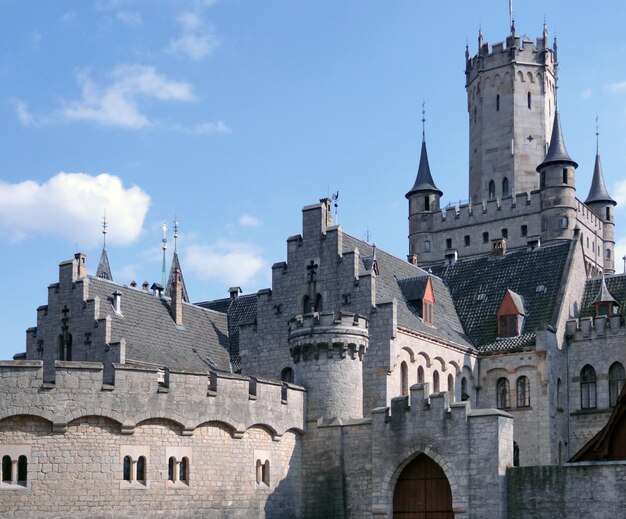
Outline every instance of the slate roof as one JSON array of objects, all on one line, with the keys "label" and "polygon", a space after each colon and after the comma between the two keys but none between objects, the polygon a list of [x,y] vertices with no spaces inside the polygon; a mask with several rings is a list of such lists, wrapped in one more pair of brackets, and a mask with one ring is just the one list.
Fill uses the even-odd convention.
[{"label": "slate roof", "polygon": [[542,163],[536,168],[538,172],[545,167],[555,163],[568,163],[577,168],[578,164],[570,158],[565,146],[561,127],[559,111],[557,111],[554,118],[553,126],[548,151]]},{"label": "slate roof", "polygon": [[249,295],[243,295],[233,298],[227,298],[197,303],[197,306],[223,313],[227,316],[230,357],[233,371],[238,372],[241,367],[241,360],[239,356],[239,325],[256,320],[257,302],[257,294],[251,294]]},{"label": "slate roof", "polygon": [[[111,343],[126,339],[126,363],[137,363],[182,369],[230,371],[228,347],[228,327],[226,315],[189,304],[183,303],[183,327],[177,327],[170,313],[170,299],[160,298],[152,294],[95,277],[89,276],[89,298],[98,296],[100,300],[100,316],[111,315]],[[112,293],[117,290],[121,291],[121,315],[116,314],[111,305]]]},{"label": "slate roof", "polygon": [[[454,306],[450,292],[442,280],[435,276],[431,276],[431,280],[434,294],[434,325],[428,325],[423,322],[415,305],[410,303],[405,294],[411,294],[413,284],[418,289],[428,272],[394,256],[376,247],[376,257],[380,274],[376,278],[376,304],[396,298],[397,302],[397,317],[399,326],[435,337],[446,341],[450,341],[467,348],[473,348],[466,336]],[[343,252],[351,252],[357,247],[361,255],[363,271],[367,270],[363,261],[366,256],[373,256],[373,246],[350,235],[343,233]]]},{"label": "slate roof", "polygon": [[589,193],[585,201],[585,204],[597,202],[606,202],[616,206],[616,201],[611,198],[605,184],[601,162],[600,155],[596,154],[594,169],[592,180],[592,182]]},{"label": "slate roof", "polygon": [[[617,275],[609,275],[605,276],[605,283],[608,291],[620,307],[619,312],[622,317],[626,316],[626,274],[619,274]],[[601,290],[602,284],[602,277],[586,280],[585,290],[581,304],[580,317],[594,317],[596,312],[594,302]]]},{"label": "slate roof", "polygon": [[[536,330],[541,323],[553,324],[553,314],[558,303],[557,298],[570,248],[570,241],[533,250],[523,249],[509,252],[503,256],[487,256],[458,261],[453,265],[446,266],[442,264],[431,267],[433,272],[441,277],[450,289],[459,317],[470,340],[482,352],[507,351],[531,347],[535,344]],[[526,314],[521,336],[507,338],[498,338],[497,311],[508,288],[523,297]]]},{"label": "slate roof", "polygon": [[443,194],[436,186],[432,177],[429,165],[425,139],[422,142],[420,159],[417,176],[414,184],[412,188],[405,196],[408,198],[413,194],[422,191],[429,191],[437,193],[441,197]]}]

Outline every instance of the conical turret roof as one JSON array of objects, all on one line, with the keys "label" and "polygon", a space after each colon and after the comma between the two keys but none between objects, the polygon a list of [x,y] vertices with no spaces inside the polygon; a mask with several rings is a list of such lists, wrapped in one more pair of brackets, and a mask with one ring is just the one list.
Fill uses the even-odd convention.
[{"label": "conical turret roof", "polygon": [[412,188],[405,196],[408,198],[413,194],[426,191],[435,193],[442,197],[443,192],[438,189],[435,184],[432,177],[429,165],[425,139],[422,143],[420,159],[417,176],[414,184]]},{"label": "conical turret roof", "polygon": [[103,248],[97,269],[96,273],[96,277],[112,281],[113,280],[107,253],[106,248]]},{"label": "conical turret roof", "polygon": [[165,291],[165,296],[171,297],[172,293],[172,286],[176,275],[176,271],[178,270],[180,282],[182,285],[182,289],[183,301],[188,303],[190,302],[187,291],[179,261],[178,256],[176,251],[174,251],[171,267],[167,284]]},{"label": "conical turret roof", "polygon": [[602,279],[600,291],[593,302],[595,304],[602,303],[606,303],[611,302],[609,303],[617,304],[617,302],[607,289],[605,279],[603,274]]},{"label": "conical turret roof", "polygon": [[597,202],[602,202],[609,203],[616,206],[616,201],[611,198],[606,188],[602,168],[601,160],[599,154],[596,154],[595,164],[594,169],[591,187],[585,203],[586,204]]},{"label": "conical turret roof", "polygon": [[578,165],[575,161],[571,159],[566,149],[561,128],[560,117],[558,110],[555,115],[549,148],[547,153],[542,163],[536,168],[538,172],[542,170],[545,167],[555,163],[566,163],[572,165],[577,169]]}]

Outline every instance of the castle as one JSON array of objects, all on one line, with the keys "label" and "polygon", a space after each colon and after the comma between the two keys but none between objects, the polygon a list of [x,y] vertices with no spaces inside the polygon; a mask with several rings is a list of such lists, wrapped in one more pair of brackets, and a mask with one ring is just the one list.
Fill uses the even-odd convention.
[{"label": "castle", "polygon": [[546,29],[535,43],[512,32],[505,42],[489,46],[480,35],[477,55],[466,54],[466,82],[470,131],[469,202],[442,209],[424,138],[416,180],[409,192],[409,248],[406,262],[352,236],[333,223],[330,199],[303,208],[301,233],[287,238],[287,258],[272,265],[272,287],[245,296],[234,286],[226,299],[190,304],[176,253],[167,286],[114,283],[105,248],[95,275],[89,275],[84,253],[60,264],[58,281],[48,287],[48,303],[37,309],[37,326],[27,331],[26,352],[0,363],[1,513],[11,517],[73,517],[466,518],[615,517],[626,505],[626,348],[626,276],[614,274],[614,202],[607,192],[598,153],[591,188],[584,202],[576,197],[576,163],[567,152],[556,101],[557,48],[548,46]]}]

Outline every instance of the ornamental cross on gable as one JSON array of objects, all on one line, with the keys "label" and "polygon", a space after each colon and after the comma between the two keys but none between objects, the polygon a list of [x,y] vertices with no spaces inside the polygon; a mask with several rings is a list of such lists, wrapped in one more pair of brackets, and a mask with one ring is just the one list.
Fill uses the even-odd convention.
[{"label": "ornamental cross on gable", "polygon": [[309,264],[306,267],[307,271],[307,275],[309,279],[309,283],[312,283],[316,281],[316,278],[318,266],[314,261],[315,260],[311,260]]}]

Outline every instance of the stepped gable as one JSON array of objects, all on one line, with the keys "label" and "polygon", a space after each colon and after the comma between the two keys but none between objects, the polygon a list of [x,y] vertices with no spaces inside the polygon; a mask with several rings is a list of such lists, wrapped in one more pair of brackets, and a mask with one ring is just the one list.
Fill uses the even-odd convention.
[{"label": "stepped gable", "polygon": [[[407,286],[424,282],[429,273],[407,262],[376,248],[376,258],[380,274],[376,276],[376,304],[396,298],[397,302],[397,318],[398,326],[447,341],[451,341],[462,347],[473,348],[464,331],[457,313],[449,290],[440,278],[431,276],[435,302],[434,307],[434,326],[425,324],[414,307],[408,301],[412,294],[406,292]],[[344,233],[343,238],[343,253],[350,252],[358,247],[365,268],[365,258],[373,255],[373,247],[367,243]]]},{"label": "stepped gable", "polygon": [[[626,274],[620,274],[618,275],[609,275],[605,276],[605,284],[611,296],[616,300],[619,307],[619,312],[622,317],[626,317]],[[595,317],[596,313],[594,302],[601,289],[602,281],[601,277],[586,280],[585,291],[582,299],[579,318],[591,317]]]},{"label": "stepped gable", "polygon": [[[148,365],[181,369],[206,371],[211,370],[229,371],[228,334],[227,320],[225,315],[189,304],[183,303],[183,326],[177,327],[171,316],[170,300],[101,279],[89,276],[89,298],[98,296],[100,300],[100,317],[111,316],[111,342],[126,341],[126,363]],[[110,305],[106,304],[115,290],[121,291],[121,315],[116,314]]]},{"label": "stepped gable", "polygon": [[[542,323],[553,325],[553,316],[570,248],[570,241],[564,243],[532,250],[522,250],[512,251],[503,256],[487,256],[459,261],[452,265],[441,264],[432,267],[432,271],[443,279],[450,289],[458,314],[471,341],[482,352],[506,351],[532,347],[535,343],[537,327]],[[498,338],[497,311],[508,288],[523,297],[527,312],[521,336],[507,338]]]},{"label": "stepped gable", "polygon": [[227,298],[197,303],[197,306],[226,314],[227,318],[228,326],[229,345],[230,357],[233,371],[238,372],[241,368],[241,360],[239,356],[239,325],[251,322],[256,319],[257,303],[257,294],[250,294],[248,295],[243,295],[233,298]]}]

